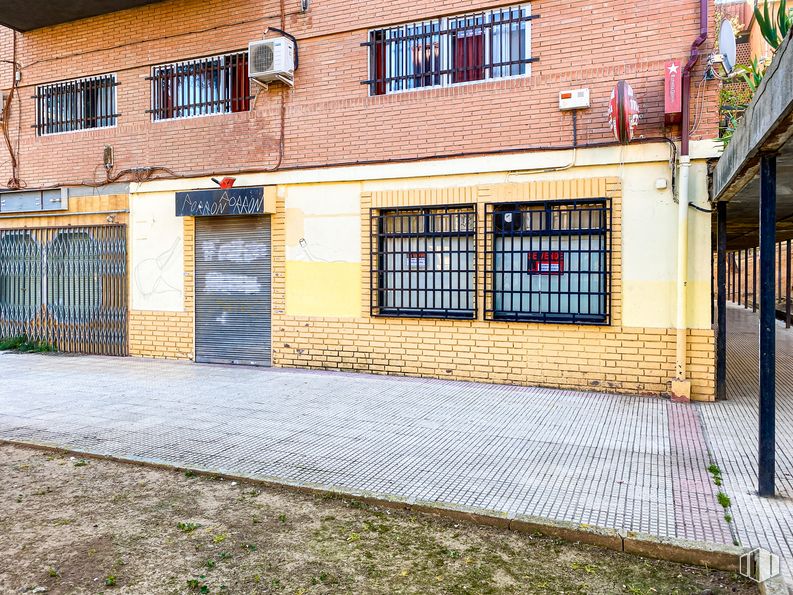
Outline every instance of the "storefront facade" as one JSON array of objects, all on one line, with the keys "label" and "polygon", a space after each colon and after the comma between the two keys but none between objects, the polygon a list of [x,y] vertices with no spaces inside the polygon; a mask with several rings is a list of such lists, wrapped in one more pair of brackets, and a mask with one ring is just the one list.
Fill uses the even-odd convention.
[{"label": "storefront facade", "polygon": [[[567,154],[515,155],[473,160],[451,160],[441,165],[434,163],[245,175],[236,180],[239,189],[258,188],[273,199],[262,214],[177,216],[177,203],[200,188],[212,188],[211,180],[156,181],[130,187],[131,265],[130,352],[134,355],[379,373],[649,394],[666,394],[675,369],[675,252],[675,207],[670,186],[658,189],[670,180],[666,146],[648,143],[624,149],[609,148],[579,151],[580,166],[550,172]],[[713,399],[713,335],[710,322],[710,250],[699,238],[710,238],[710,218],[704,214],[693,219],[690,232],[688,364],[694,399]],[[694,167],[694,189],[704,193],[709,146],[702,142]],[[256,270],[257,254],[270,254],[270,283]],[[235,230],[226,246],[219,237],[224,227]],[[505,227],[505,213],[523,221]],[[222,310],[201,304],[202,295]],[[625,163],[608,163],[622,152]],[[466,174],[473,165],[485,171]],[[220,294],[211,292],[223,278]],[[153,261],[166,265],[149,270]]]}]

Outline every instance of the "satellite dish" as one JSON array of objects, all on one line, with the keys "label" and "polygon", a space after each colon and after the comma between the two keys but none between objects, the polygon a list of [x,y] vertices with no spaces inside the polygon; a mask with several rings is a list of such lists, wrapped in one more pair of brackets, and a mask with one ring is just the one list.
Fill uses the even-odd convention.
[{"label": "satellite dish", "polygon": [[735,70],[737,50],[735,32],[731,22],[725,19],[721,25],[719,35],[719,51],[722,57],[724,68],[728,76]]}]

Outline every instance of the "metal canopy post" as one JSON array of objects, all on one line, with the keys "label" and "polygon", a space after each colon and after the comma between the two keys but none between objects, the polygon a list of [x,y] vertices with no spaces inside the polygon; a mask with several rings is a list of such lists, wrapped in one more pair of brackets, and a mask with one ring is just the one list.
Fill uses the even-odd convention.
[{"label": "metal canopy post", "polygon": [[749,295],[749,264],[748,257],[749,253],[748,249],[744,249],[744,293],[744,308],[748,309],[749,305],[748,301]]},{"label": "metal canopy post", "polygon": [[758,491],[760,496],[771,497],[775,496],[775,286],[776,182],[776,154],[762,154],[761,159],[760,201],[759,224],[760,246],[760,276],[759,383],[759,428]]},{"label": "metal canopy post", "polygon": [[727,243],[727,203],[719,201],[716,206],[717,210],[717,325],[716,348],[716,400],[726,400],[726,339],[727,327],[726,323],[727,279],[727,255],[726,251]]},{"label": "metal canopy post", "polygon": [[752,249],[752,277],[753,281],[752,286],[752,308],[753,314],[757,309],[757,294],[756,296],[757,289],[757,256],[756,249],[754,246]]},{"label": "metal canopy post", "polygon": [[785,313],[786,328],[791,328],[791,241],[789,238],[786,243],[786,299]]},{"label": "metal canopy post", "polygon": [[741,251],[737,250],[735,253],[735,259],[736,269],[738,273],[736,277],[738,282],[737,289],[738,287],[738,293],[736,296],[735,304],[741,305]]}]

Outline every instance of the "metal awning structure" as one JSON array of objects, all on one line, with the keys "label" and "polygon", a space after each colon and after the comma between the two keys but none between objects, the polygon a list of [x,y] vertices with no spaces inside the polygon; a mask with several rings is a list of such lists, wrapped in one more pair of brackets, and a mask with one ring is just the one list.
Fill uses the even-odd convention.
[{"label": "metal awning structure", "polygon": [[775,427],[776,403],[776,319],[775,286],[776,241],[793,239],[793,56],[792,37],[790,33],[778,49],[751,103],[714,171],[712,181],[712,201],[716,204],[717,220],[717,393],[722,397],[726,380],[726,250],[739,250],[759,246],[760,256],[758,270],[760,283],[759,298],[759,420],[758,443],[758,494],[769,498],[775,495],[776,451]]},{"label": "metal awning structure", "polygon": [[713,201],[728,201],[730,217],[727,227],[727,249],[732,250],[758,246],[760,183],[760,154],[776,154],[777,184],[777,240],[793,239],[793,44],[789,35],[777,52],[758,90],[713,173],[712,194]]},{"label": "metal awning structure", "polygon": [[36,0],[0,0],[0,24],[15,30],[22,32],[30,31],[36,29],[141,6],[153,3],[160,0],[56,0],[52,1]]}]

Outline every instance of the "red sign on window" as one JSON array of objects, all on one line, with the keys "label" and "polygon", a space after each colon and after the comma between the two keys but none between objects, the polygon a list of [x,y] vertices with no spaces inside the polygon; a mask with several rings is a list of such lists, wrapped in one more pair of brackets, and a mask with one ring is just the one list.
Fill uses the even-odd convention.
[{"label": "red sign on window", "polygon": [[531,251],[528,256],[528,270],[529,274],[545,274],[552,275],[564,273],[564,253],[557,251]]}]

